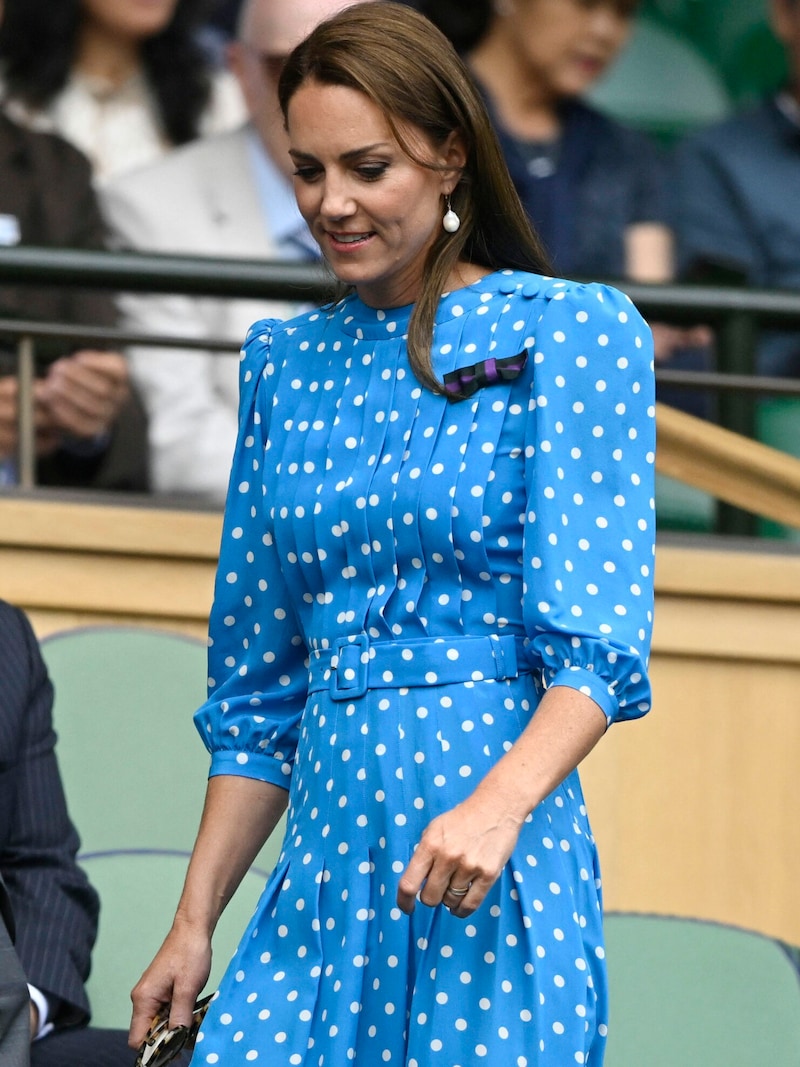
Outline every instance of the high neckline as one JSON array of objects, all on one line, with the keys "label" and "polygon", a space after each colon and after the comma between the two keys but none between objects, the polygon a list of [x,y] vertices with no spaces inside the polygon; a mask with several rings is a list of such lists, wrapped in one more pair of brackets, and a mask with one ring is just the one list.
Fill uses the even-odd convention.
[{"label": "high neckline", "polygon": [[[367,339],[382,339],[405,336],[414,307],[413,303],[394,308],[378,309],[366,305],[354,292],[348,296],[336,307],[334,314],[338,316],[342,330],[352,336]],[[468,312],[500,293],[510,294],[533,277],[529,274],[513,270],[501,270],[489,273],[473,283],[442,295],[435,319],[436,324]]]}]

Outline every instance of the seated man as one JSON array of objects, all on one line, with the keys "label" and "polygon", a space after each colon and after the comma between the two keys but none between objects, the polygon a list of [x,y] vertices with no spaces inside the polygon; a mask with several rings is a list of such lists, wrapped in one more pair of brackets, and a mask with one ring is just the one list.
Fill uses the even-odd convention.
[{"label": "seated man", "polygon": [[[0,600],[0,866],[0,1062],[6,1067],[26,1064],[29,1051],[31,1067],[132,1067],[135,1056],[127,1046],[127,1032],[89,1028],[89,1006],[84,986],[90,967],[90,953],[96,937],[99,901],[75,859],[80,839],[69,819],[54,750],[56,739],[52,724],[53,689],[31,627],[23,612]],[[20,967],[28,984],[25,1008],[30,1048],[20,1052],[19,1028],[9,1027],[15,1004],[4,1004],[2,992],[20,995]],[[13,934],[15,953],[7,943]]]},{"label": "seated man", "polygon": [[[50,341],[36,343],[35,417],[37,454],[37,481],[46,485],[145,491],[148,482],[146,428],[143,408],[131,390],[125,358],[120,353]],[[103,248],[104,228],[91,184],[89,164],[79,152],[55,135],[26,131],[0,113],[0,246],[23,245],[80,248]],[[0,317],[111,328],[117,320],[114,302],[110,293],[86,292],[70,287],[38,287],[0,283]],[[16,482],[18,396],[13,339],[0,337],[0,486]]]},{"label": "seated man", "polygon": [[5,885],[0,876],[0,1057],[5,1067],[27,1067],[30,1058],[29,1052],[33,1019],[30,996],[22,969],[12,943],[14,927],[10,903]]},{"label": "seated man", "polygon": [[[103,188],[101,205],[119,246],[160,253],[273,260],[318,258],[319,251],[297,209],[290,181],[292,167],[277,98],[277,82],[283,60],[317,22],[335,13],[353,0],[243,0],[236,39],[229,47],[229,63],[241,83],[251,122],[234,132],[200,139],[173,152],[159,162],[122,176]],[[262,317],[290,317],[299,306],[267,300],[198,298],[185,296],[130,295],[123,298],[124,325],[138,332],[230,341],[227,353],[134,347],[130,353],[132,373],[142,392],[148,418],[154,492],[191,494],[217,506],[224,500],[237,428],[239,348],[251,323]]]}]

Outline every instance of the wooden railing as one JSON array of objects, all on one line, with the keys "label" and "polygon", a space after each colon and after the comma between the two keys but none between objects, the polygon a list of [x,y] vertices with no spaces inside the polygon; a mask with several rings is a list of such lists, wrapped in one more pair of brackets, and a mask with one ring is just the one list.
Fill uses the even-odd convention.
[{"label": "wooden railing", "polygon": [[[658,404],[656,467],[662,473],[707,492],[713,496],[745,510],[790,526],[800,528],[800,459],[663,404]],[[800,436],[800,412],[798,418],[798,436]]]}]

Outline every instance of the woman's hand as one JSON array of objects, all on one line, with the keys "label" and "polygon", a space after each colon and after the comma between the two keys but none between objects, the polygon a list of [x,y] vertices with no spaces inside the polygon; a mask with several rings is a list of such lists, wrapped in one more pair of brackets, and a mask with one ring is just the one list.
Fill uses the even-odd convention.
[{"label": "woman's hand", "polygon": [[428,907],[444,903],[455,916],[465,918],[477,909],[500,874],[515,847],[522,826],[529,813],[578,765],[604,734],[607,722],[601,708],[590,698],[572,687],[554,686],[546,691],[537,709],[518,739],[493,767],[471,795],[450,811],[434,819],[427,827],[398,885],[397,904],[408,915],[414,910],[416,894]]},{"label": "woman's hand", "polygon": [[423,903],[432,907],[443,903],[457,917],[466,918],[478,908],[497,879],[516,845],[524,815],[513,811],[506,796],[480,788],[456,807],[431,821],[424,833],[399,883],[397,901],[400,908],[409,915],[414,910],[417,893]]},{"label": "woman's hand", "polygon": [[260,848],[275,828],[286,806],[287,791],[267,782],[230,775],[215,775],[209,779],[201,824],[172,928],[158,953],[132,992],[133,1012],[128,1042],[135,1048],[142,1044],[153,1018],[163,1005],[170,1004],[169,1027],[190,1026],[192,1019],[192,1009],[210,974],[211,960],[211,937],[220,916]]},{"label": "woman's hand", "polygon": [[208,979],[211,966],[211,946],[209,934],[176,917],[171,929],[158,953],[132,991],[133,1010],[128,1042],[132,1048],[138,1048],[144,1040],[153,1018],[164,1004],[171,1004],[169,1026],[190,1026],[194,1004]]}]

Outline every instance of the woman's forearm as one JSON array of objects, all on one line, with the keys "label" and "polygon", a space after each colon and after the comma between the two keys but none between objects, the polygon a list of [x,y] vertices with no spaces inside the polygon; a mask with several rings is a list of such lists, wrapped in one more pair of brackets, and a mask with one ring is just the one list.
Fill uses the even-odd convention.
[{"label": "woman's forearm", "polygon": [[572,772],[603,736],[607,725],[604,713],[594,701],[577,690],[566,686],[556,686],[547,690],[530,722],[515,743],[486,776],[477,788],[476,793],[492,793],[504,799],[502,805],[509,814],[520,822]]},{"label": "woman's forearm", "polygon": [[222,912],[263,844],[273,831],[286,807],[288,794],[285,790],[270,783],[229,775],[221,775],[209,779],[202,818],[175,920],[187,922],[211,934]]},{"label": "woman's forearm", "polygon": [[155,1013],[164,1004],[170,1003],[170,1026],[189,1026],[194,1001],[208,979],[211,965],[211,936],[221,914],[262,845],[276,826],[286,806],[287,792],[279,787],[247,778],[225,775],[209,779],[203,814],[181,897],[173,924],[159,952],[132,991],[133,1011],[129,1040],[133,1048],[140,1044]]}]

